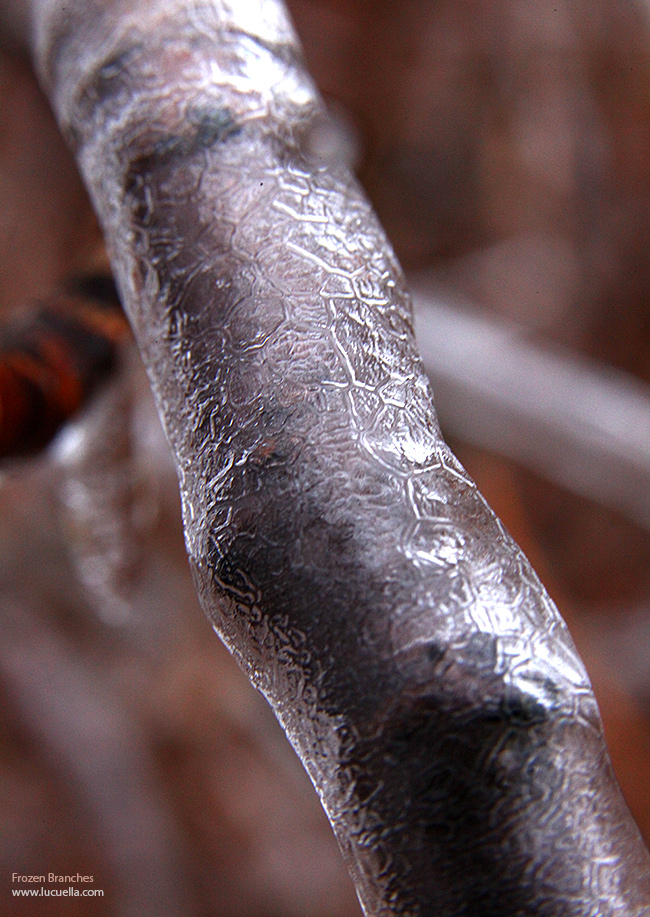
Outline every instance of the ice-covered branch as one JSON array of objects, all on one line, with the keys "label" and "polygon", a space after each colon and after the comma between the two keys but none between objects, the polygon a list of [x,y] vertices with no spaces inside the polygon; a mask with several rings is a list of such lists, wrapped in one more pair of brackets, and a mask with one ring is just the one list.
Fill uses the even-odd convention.
[{"label": "ice-covered branch", "polygon": [[280,4],[263,0],[188,2],[164,0],[32,0],[35,62],[65,134],[72,145],[103,225],[121,293],[142,351],[179,471],[188,550],[204,606],[220,634],[273,706],[322,797],[368,915],[650,914],[649,860],[613,779],[590,686],[562,620],[527,563],[440,437],[428,382],[416,349],[404,279],[384,234],[354,178],[327,153],[325,110],[303,66],[292,29]]}]

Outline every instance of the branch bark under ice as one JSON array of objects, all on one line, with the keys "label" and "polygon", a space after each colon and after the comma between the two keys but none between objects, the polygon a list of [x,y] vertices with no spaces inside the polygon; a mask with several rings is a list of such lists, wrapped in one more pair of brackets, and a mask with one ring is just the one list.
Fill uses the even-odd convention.
[{"label": "branch bark under ice", "polygon": [[311,775],[332,822],[367,914],[650,915],[649,859],[613,779],[591,690],[564,623],[525,560],[440,437],[430,389],[414,342],[410,302],[392,250],[354,178],[327,154],[327,114],[302,64],[294,33],[279,3],[265,1],[33,0],[33,48],[41,79],[81,168],[105,231],[118,283],[146,364],[178,467],[188,550],[202,601],[215,627],[270,702]]}]

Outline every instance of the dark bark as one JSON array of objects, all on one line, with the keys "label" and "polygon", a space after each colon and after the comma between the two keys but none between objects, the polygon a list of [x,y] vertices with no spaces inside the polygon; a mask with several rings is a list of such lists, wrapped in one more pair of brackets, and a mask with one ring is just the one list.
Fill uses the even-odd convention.
[{"label": "dark bark", "polygon": [[368,915],[650,915],[649,860],[612,776],[588,679],[562,620],[531,569],[440,437],[431,394],[416,349],[403,277],[381,228],[353,178],[325,154],[326,115],[302,65],[292,30],[275,2],[143,3],[34,0],[34,50],[41,78],[75,152],[104,228],[121,293],[149,372],[179,472],[188,550],[204,607],[221,636],[269,700],[321,794]]},{"label": "dark bark", "polygon": [[108,276],[87,275],[60,287],[41,302],[36,303],[16,320],[5,325],[0,331],[0,461],[36,452],[48,445],[63,424],[70,419],[116,366],[119,343],[128,337],[128,324],[122,312],[113,282]]}]

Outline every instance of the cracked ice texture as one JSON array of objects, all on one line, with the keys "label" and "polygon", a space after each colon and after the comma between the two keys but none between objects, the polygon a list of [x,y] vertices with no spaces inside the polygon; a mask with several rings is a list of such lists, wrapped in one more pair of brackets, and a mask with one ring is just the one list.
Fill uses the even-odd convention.
[{"label": "cracked ice texture", "polygon": [[46,0],[35,3],[35,42],[42,78],[76,153],[105,229],[113,262],[178,465],[188,550],[203,603],[216,629],[273,706],[322,797],[368,915],[650,915],[647,858],[612,778],[591,687],[564,624],[531,568],[441,438],[429,385],[416,350],[405,280],[381,228],[355,180],[318,143],[327,117],[302,64],[289,23],[277,3],[70,3],[65,14]]}]

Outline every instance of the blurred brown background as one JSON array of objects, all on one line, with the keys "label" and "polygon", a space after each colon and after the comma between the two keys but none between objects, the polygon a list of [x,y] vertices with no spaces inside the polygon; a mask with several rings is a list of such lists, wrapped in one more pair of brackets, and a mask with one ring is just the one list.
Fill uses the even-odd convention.
[{"label": "blurred brown background", "polygon": [[[317,800],[270,714],[222,649],[197,607],[184,558],[174,480],[135,356],[125,352],[123,372],[61,440],[51,455],[8,470],[0,480],[0,695],[2,699],[0,894],[16,914],[174,914],[243,917],[348,917],[360,913]],[[545,346],[560,343],[650,381],[650,13],[646,3],[491,0],[373,0],[292,0],[290,6],[313,74],[337,116],[355,153],[358,171],[407,271],[425,272],[432,289],[450,301],[470,302],[485,314],[515,322]],[[621,784],[647,841],[650,830],[650,534],[623,518],[502,459],[455,441],[453,445],[490,502],[529,556],[565,616],[593,677]],[[19,50],[0,51],[0,309],[5,316],[67,274],[103,260],[98,232],[77,175]],[[9,898],[11,873],[92,873],[106,898],[34,906]]]}]

